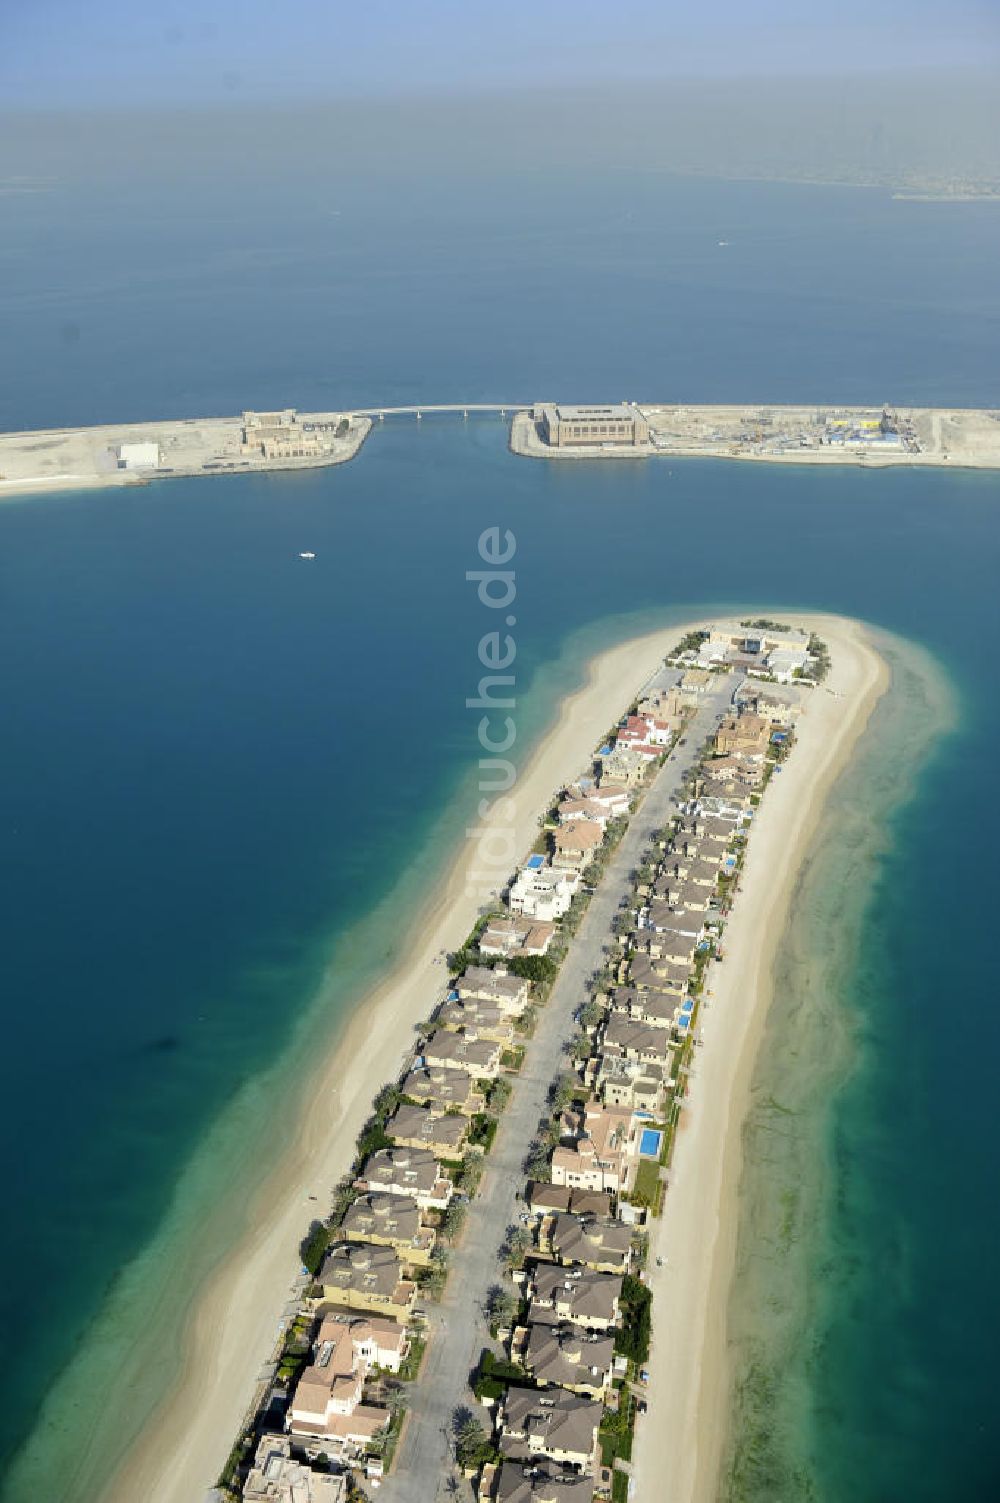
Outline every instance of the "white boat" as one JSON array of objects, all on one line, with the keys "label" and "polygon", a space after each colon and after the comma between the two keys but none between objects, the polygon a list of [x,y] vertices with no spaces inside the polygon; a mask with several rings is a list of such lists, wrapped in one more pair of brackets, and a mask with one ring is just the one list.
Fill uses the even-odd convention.
[{"label": "white boat", "polygon": [[310,560],[315,559],[316,555],[314,552],[308,551],[300,552],[299,557],[304,560]]}]

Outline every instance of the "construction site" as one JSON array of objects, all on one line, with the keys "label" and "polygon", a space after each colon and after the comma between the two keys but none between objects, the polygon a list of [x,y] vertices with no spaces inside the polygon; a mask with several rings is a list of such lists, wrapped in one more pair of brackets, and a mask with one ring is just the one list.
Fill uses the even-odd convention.
[{"label": "construction site", "polygon": [[515,414],[510,443],[514,452],[527,457],[558,459],[598,459],[624,457],[707,457],[795,463],[849,463],[876,466],[900,464],[1000,469],[1000,410],[902,408],[887,404],[877,407],[651,405],[630,403],[615,409],[578,409],[597,412],[633,412],[636,418],[629,435],[617,434],[612,441],[577,438],[574,427],[554,438],[548,403]]}]

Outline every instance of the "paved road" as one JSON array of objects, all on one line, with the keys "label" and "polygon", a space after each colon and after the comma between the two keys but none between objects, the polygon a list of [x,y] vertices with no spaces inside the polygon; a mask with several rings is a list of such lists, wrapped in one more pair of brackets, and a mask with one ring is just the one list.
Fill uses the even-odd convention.
[{"label": "paved road", "polygon": [[378,1494],[389,1503],[436,1503],[437,1499],[473,1497],[471,1489],[454,1471],[451,1438],[452,1417],[457,1407],[475,1404],[467,1381],[489,1336],[485,1307],[489,1288],[501,1279],[497,1254],[508,1227],[525,1208],[514,1196],[524,1185],[523,1159],[546,1107],[549,1086],[566,1062],[565,1045],[575,1032],[573,1013],[587,999],[587,982],[602,966],[614,916],[623,897],[631,893],[631,876],[654,832],[668,822],[682,774],[728,704],[732,680],[720,675],[718,689],[689,722],[684,747],[675,749],[647,793],[606,870],[566,956],[537,1027],[490,1153],[478,1196],[470,1205],[461,1245],[453,1254],[451,1271],[442,1305],[428,1309],[433,1334],[419,1381],[414,1385],[410,1413],[396,1467]]}]

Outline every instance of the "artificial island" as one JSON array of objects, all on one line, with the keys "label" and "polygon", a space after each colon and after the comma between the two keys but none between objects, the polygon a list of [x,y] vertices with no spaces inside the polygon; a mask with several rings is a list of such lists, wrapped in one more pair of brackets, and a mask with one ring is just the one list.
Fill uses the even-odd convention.
[{"label": "artificial island", "polygon": [[400,419],[493,417],[510,424],[510,449],[519,456],[556,461],[702,457],[767,462],[1000,469],[1000,410],[879,406],[666,405],[629,402],[601,405],[546,403],[444,403],[304,414],[291,407],[275,411],[246,411],[237,416],[0,433],[0,496],[148,483],[157,478],[297,471],[338,465],[356,457],[377,422]]}]

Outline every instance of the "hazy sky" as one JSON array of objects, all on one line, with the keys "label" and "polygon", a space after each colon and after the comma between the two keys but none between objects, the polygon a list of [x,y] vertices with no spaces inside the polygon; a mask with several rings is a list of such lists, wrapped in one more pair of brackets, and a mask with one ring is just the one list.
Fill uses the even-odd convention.
[{"label": "hazy sky", "polygon": [[712,0],[546,0],[341,0],[0,0],[0,101],[28,105],[287,99],[472,90],[510,85],[674,76],[762,75],[1000,64],[1000,0]]}]

